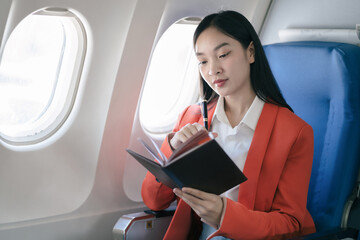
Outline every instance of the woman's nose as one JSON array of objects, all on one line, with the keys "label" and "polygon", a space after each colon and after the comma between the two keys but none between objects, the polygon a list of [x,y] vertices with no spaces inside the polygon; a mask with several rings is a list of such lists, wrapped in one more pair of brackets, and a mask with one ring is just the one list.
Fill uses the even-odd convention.
[{"label": "woman's nose", "polygon": [[216,75],[222,72],[222,69],[220,65],[216,62],[212,62],[210,65],[209,71],[208,74],[211,75]]}]

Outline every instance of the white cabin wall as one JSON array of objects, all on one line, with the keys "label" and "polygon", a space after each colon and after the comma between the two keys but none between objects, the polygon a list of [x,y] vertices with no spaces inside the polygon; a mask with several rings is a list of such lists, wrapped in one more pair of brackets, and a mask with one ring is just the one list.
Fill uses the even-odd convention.
[{"label": "white cabin wall", "polygon": [[[90,34],[91,41],[86,71],[82,78],[86,83],[82,92],[78,108],[67,131],[55,141],[45,146],[36,148],[31,151],[18,152],[3,148],[0,152],[0,163],[15,161],[10,173],[14,173],[21,163],[26,157],[29,163],[29,175],[41,175],[54,173],[46,167],[36,171],[30,166],[35,160],[39,161],[39,165],[46,164],[45,160],[38,160],[38,156],[51,159],[46,166],[54,168],[55,173],[60,176],[59,168],[51,166],[57,160],[58,166],[81,169],[77,177],[90,187],[89,192],[85,192],[82,202],[76,202],[72,196],[61,200],[76,204],[75,208],[64,211],[60,214],[52,213],[48,216],[29,216],[24,220],[15,219],[11,213],[12,221],[0,225],[0,239],[34,239],[91,239],[111,239],[113,227],[120,216],[131,211],[138,211],[144,208],[143,203],[130,201],[124,192],[122,185],[126,153],[125,149],[128,145],[137,104],[144,76],[165,3],[163,0],[151,1],[144,0],[138,1],[122,1],[108,0],[100,2],[84,0],[70,1],[58,1],[54,6],[62,7],[70,6],[81,13],[87,22],[86,27]],[[26,203],[28,208],[36,207],[41,208],[46,199],[41,199],[41,190],[35,188],[39,193],[40,203]],[[71,175],[62,173],[63,180],[66,184],[71,186]],[[26,3],[18,2],[19,5],[31,5],[33,10],[40,8],[41,4]],[[93,179],[87,183],[85,173],[93,173]],[[54,197],[63,196],[59,190],[54,187]],[[106,22],[98,19],[102,16],[106,17]],[[48,184],[47,179],[43,178],[42,184]],[[95,137],[92,132],[99,133]],[[34,188],[27,186],[32,192]],[[0,201],[0,207],[5,205]],[[72,146],[70,152],[68,146]],[[13,196],[15,200],[20,198]]]},{"label": "white cabin wall", "polygon": [[255,29],[259,31],[263,22],[265,15],[272,0],[230,0],[224,1],[226,0],[199,1],[185,0],[180,3],[174,0],[168,0],[162,18],[157,36],[156,42],[161,36],[165,31],[169,27],[178,20],[187,17],[200,17],[202,18],[207,15],[213,13],[223,10],[233,10],[238,11],[241,13],[251,21]]},{"label": "white cabin wall", "polygon": [[[123,183],[123,177],[125,166],[125,160],[128,154],[125,150],[128,147],[132,132],[132,127],[137,106],[139,93],[140,94],[144,78],[157,30],[166,0],[155,0],[151,1],[143,0],[139,0],[137,3],[122,54],[121,60],[118,66],[116,80],[113,90],[101,147],[99,158],[99,163],[97,170],[96,181],[92,193],[87,201],[78,211],[113,211],[128,210],[135,207],[139,208],[144,206],[144,204],[131,201],[124,192]],[[137,171],[130,173],[139,177]]]},{"label": "white cabin wall", "polygon": [[[76,1],[59,1],[52,1],[52,6],[67,8],[76,11],[84,23],[88,39],[88,47],[86,55],[84,68],[75,105],[68,119],[58,132],[42,143],[30,146],[14,148],[4,145],[0,146],[1,152],[0,191],[9,193],[1,195],[0,216],[0,223],[15,222],[67,213],[73,211],[82,205],[88,197],[93,186],[98,159],[108,108],[123,45],[125,41],[134,6],[134,2],[104,1],[100,3],[80,0]],[[48,0],[14,0],[11,11],[8,28],[5,37],[27,15],[39,9],[49,6]],[[9,188],[18,190],[9,192]]]},{"label": "white cabin wall", "polygon": [[[76,98],[74,108],[66,122],[57,133],[44,142],[36,145],[17,148],[4,144],[0,146],[0,239],[111,239],[111,230],[118,217],[129,209],[129,204],[123,203],[120,175],[121,168],[113,168],[114,162],[119,160],[105,155],[101,150],[103,138],[109,134],[104,132],[107,117],[119,65],[137,1],[104,0],[100,1],[78,0],[39,0],[13,0],[4,36],[5,40],[17,24],[30,13],[46,7],[57,7],[66,8],[78,14],[85,27],[88,39],[88,44],[83,73],[80,80],[79,92]],[[120,214],[113,209],[119,209],[124,206]],[[117,179],[116,185],[112,180]]]},{"label": "white cabin wall", "polygon": [[265,45],[280,42],[280,39],[278,34],[279,30],[291,28],[310,28],[317,29],[321,28],[330,29],[355,29],[355,25],[360,23],[360,1],[356,0],[348,0],[344,1],[334,0],[319,0],[315,1],[311,0],[305,0],[301,1],[297,0],[273,0],[273,2],[267,18],[264,25],[260,36],[263,44]]}]

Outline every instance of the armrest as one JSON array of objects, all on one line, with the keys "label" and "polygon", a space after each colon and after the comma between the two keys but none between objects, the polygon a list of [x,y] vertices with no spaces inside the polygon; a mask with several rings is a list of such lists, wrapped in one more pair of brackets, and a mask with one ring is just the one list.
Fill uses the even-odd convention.
[{"label": "armrest", "polygon": [[128,214],[121,216],[115,225],[113,229],[113,240],[123,240],[152,239],[162,239],[165,234],[168,227],[170,223],[175,210],[174,208],[170,208],[165,210],[159,211],[146,210],[142,212]]},{"label": "armrest", "polygon": [[299,237],[294,238],[291,240],[329,240],[354,239],[354,240],[358,239],[358,230],[353,228],[335,228],[337,229],[332,229],[311,234]]},{"label": "armrest", "polygon": [[169,216],[173,216],[175,212],[175,209],[171,210],[173,209],[168,209],[159,211],[149,210],[145,210],[144,212],[150,215],[156,216],[154,217],[156,218],[166,217]]}]

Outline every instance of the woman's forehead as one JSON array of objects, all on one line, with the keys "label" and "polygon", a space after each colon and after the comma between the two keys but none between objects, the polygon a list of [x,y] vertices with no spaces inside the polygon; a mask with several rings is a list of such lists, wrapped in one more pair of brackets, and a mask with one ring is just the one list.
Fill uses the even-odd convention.
[{"label": "woman's forehead", "polygon": [[199,36],[195,44],[195,51],[197,55],[200,55],[205,53],[206,52],[213,52],[218,50],[225,46],[231,46],[235,44],[240,44],[236,40],[223,33],[217,29],[213,27],[208,27],[210,28],[205,29]]}]

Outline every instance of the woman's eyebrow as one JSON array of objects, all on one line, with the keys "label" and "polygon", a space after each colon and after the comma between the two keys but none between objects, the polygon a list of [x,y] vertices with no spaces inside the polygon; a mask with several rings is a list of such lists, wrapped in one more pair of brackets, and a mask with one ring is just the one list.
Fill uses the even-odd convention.
[{"label": "woman's eyebrow", "polygon": [[229,45],[229,43],[225,42],[224,42],[220,44],[214,48],[214,51],[216,51],[223,47],[224,46]]},{"label": "woman's eyebrow", "polygon": [[[216,51],[225,46],[230,45],[229,43],[225,42],[222,43],[216,46],[213,50],[214,51]],[[200,52],[196,52],[196,56],[199,56],[204,55],[204,54]]]}]

